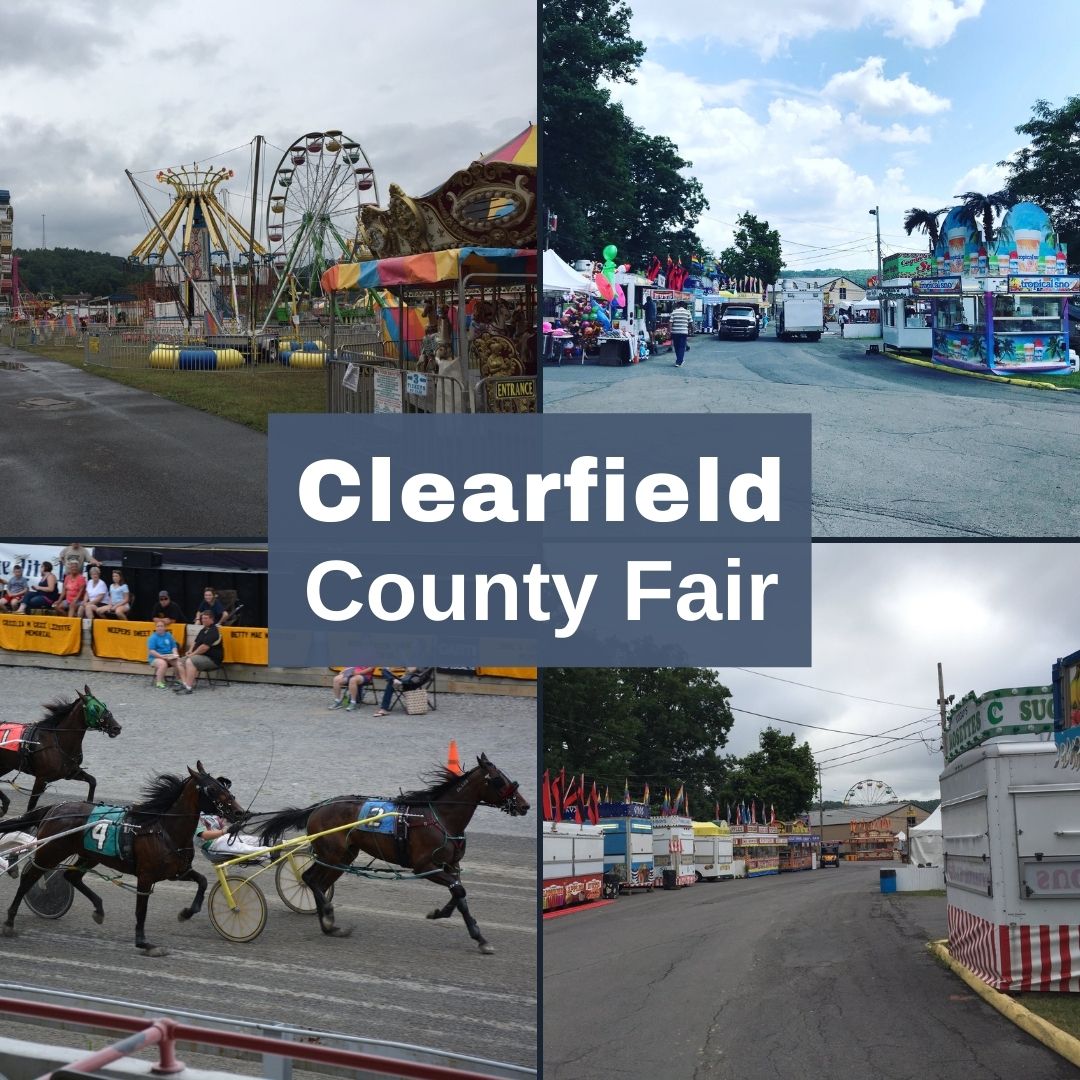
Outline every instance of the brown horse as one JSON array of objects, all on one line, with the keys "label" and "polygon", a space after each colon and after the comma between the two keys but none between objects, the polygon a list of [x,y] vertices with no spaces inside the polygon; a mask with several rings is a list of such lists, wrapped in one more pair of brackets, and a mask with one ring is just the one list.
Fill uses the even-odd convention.
[{"label": "brown horse", "polygon": [[[3,734],[0,730],[0,777],[15,770],[36,777],[26,809],[32,811],[49,783],[62,779],[82,780],[88,783],[87,801],[93,801],[97,779],[81,768],[83,736],[87,730],[99,730],[114,739],[122,730],[107,707],[93,696],[87,685],[73,702],[55,701],[44,706],[47,715],[43,720],[27,726],[20,741],[10,748],[3,746]],[[0,790],[0,817],[7,813],[10,801]]]},{"label": "brown horse", "polygon": [[449,889],[451,901],[427,915],[432,919],[449,918],[455,910],[460,911],[470,935],[484,954],[494,953],[469,910],[460,877],[460,863],[466,847],[464,832],[478,805],[493,806],[515,817],[528,813],[529,803],[518,793],[518,784],[511,781],[482,754],[476,767],[461,775],[440,766],[435,783],[425,789],[406,792],[393,799],[381,800],[363,796],[341,796],[304,809],[287,809],[264,820],[260,835],[263,845],[277,844],[288,829],[303,829],[312,835],[370,815],[378,804],[398,816],[386,818],[377,832],[365,826],[324,836],[312,842],[314,860],[302,877],[314,896],[321,928],[327,935],[348,936],[350,929],[335,927],[333,908],[325,893],[361,852],[407,869]]},{"label": "brown horse", "polygon": [[103,923],[104,910],[101,898],[86,885],[85,873],[99,864],[137,877],[135,946],[150,955],[161,956],[166,951],[147,942],[144,931],[149,896],[155,883],[164,880],[195,881],[198,890],[190,907],[180,910],[179,919],[188,920],[201,909],[208,880],[192,868],[195,832],[200,813],[219,815],[237,823],[246,815],[225,784],[207,774],[200,761],[195,771],[189,768],[187,778],[164,773],[149,782],[142,794],[144,802],[128,807],[110,807],[99,804],[72,802],[54,804],[0,824],[0,833],[36,829],[38,842],[32,859],[24,866],[17,891],[2,928],[3,936],[14,936],[14,920],[24,896],[40,877],[73,856],[78,860],[64,872],[64,877],[94,905],[93,921]]}]

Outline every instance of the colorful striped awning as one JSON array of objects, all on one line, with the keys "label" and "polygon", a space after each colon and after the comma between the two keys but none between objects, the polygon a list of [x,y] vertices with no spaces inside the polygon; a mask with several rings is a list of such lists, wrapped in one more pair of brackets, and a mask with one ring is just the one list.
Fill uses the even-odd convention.
[{"label": "colorful striped awning", "polygon": [[535,125],[530,124],[526,129],[502,146],[488,154],[481,156],[478,160],[482,162],[496,161],[505,162],[533,167],[537,167],[537,138]]},{"label": "colorful striped awning", "polygon": [[399,257],[353,263],[342,263],[329,268],[320,276],[323,292],[360,288],[370,289],[412,285],[447,286],[457,283],[462,277],[469,277],[468,285],[494,285],[499,275],[535,276],[537,271],[536,249],[466,247]]}]

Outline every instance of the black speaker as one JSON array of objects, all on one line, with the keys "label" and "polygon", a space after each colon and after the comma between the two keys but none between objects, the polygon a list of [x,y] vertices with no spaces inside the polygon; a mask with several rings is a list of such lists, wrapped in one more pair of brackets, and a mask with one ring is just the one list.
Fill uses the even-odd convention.
[{"label": "black speaker", "polygon": [[138,549],[124,550],[122,554],[122,567],[130,569],[150,569],[159,568],[162,563],[162,554],[157,551]]}]

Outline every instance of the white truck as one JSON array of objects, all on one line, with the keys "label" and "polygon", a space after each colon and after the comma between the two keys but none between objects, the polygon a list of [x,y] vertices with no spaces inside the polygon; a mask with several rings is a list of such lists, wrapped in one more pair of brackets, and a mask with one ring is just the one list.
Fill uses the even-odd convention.
[{"label": "white truck", "polygon": [[776,337],[781,340],[803,337],[813,341],[820,340],[824,325],[824,309],[822,291],[816,288],[804,288],[796,289],[786,288],[774,293],[772,316]]}]

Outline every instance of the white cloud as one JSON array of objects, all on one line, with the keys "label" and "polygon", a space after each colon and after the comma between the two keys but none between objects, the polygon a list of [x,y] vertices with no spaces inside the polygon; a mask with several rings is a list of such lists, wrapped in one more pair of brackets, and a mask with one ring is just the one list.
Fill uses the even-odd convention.
[{"label": "white cloud", "polygon": [[995,164],[981,163],[970,169],[955,181],[953,194],[971,191],[985,193],[997,192],[1004,187],[1008,176],[1008,169]]},{"label": "white cloud", "polygon": [[862,108],[878,112],[932,114],[949,109],[951,105],[948,99],[940,97],[928,89],[912,82],[906,72],[894,79],[887,79],[884,74],[885,58],[871,55],[860,68],[833,75],[822,90],[826,97],[853,102]]},{"label": "white cloud", "polygon": [[891,0],[849,0],[843,5],[795,8],[789,0],[757,0],[756,4],[741,6],[734,17],[721,17],[714,0],[682,0],[678,18],[672,18],[670,9],[647,0],[631,0],[634,16],[632,28],[635,35],[648,41],[684,42],[694,40],[712,40],[752,48],[764,59],[780,53],[793,41],[811,38],[823,32],[848,32],[866,25],[881,27],[887,35],[919,48],[932,49],[948,42],[962,22],[980,15],[985,0],[908,0],[904,4]]}]

